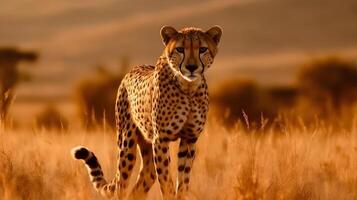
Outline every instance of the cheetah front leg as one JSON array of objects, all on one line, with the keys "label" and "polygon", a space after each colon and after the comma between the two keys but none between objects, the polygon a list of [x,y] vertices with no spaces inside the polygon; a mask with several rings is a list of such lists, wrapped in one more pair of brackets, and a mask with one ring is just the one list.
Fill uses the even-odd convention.
[{"label": "cheetah front leg", "polygon": [[161,192],[164,200],[171,200],[175,198],[175,193],[173,181],[171,176],[169,172],[170,157],[169,150],[169,142],[164,140],[163,138],[156,138],[153,143],[154,157],[156,171],[160,185]]},{"label": "cheetah front leg", "polygon": [[138,127],[137,127],[130,114],[130,105],[128,99],[128,94],[126,90],[122,84],[119,88],[118,93],[116,104],[116,112],[117,134],[118,152],[117,171],[116,178],[112,181],[116,186],[116,199],[120,200],[125,198],[130,179],[136,160],[137,145],[140,132]]},{"label": "cheetah front leg", "polygon": [[140,172],[136,183],[133,189],[129,199],[136,200],[146,199],[147,195],[147,194],[152,186],[155,182],[157,177],[156,174],[153,155],[153,151],[152,144],[144,139],[143,136],[138,134],[138,142],[140,149],[141,156],[142,160],[141,161]]},{"label": "cheetah front leg", "polygon": [[185,197],[187,193],[190,179],[190,173],[193,166],[193,162],[195,157],[196,150],[196,146],[195,144],[197,140],[197,138],[190,139],[186,139],[182,138],[180,142],[179,150],[178,155],[178,167],[177,188],[177,199],[185,199]]}]

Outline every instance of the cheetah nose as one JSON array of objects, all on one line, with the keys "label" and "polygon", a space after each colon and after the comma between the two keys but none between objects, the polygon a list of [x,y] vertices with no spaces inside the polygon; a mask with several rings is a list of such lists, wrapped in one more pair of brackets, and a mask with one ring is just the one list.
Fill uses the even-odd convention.
[{"label": "cheetah nose", "polygon": [[192,73],[199,67],[197,65],[193,64],[189,64],[185,67]]}]

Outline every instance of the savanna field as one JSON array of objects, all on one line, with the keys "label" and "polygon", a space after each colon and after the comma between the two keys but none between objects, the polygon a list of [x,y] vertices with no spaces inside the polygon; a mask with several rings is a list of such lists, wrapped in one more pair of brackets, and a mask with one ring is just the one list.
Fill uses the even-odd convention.
[{"label": "savanna field", "polygon": [[[342,127],[337,117],[335,122],[330,124],[318,119],[308,126],[301,120],[296,123],[291,122],[287,119],[277,128],[264,128],[265,120],[255,128],[249,126],[249,119],[246,115],[246,121],[228,130],[211,119],[207,126],[203,135],[198,142],[198,151],[192,174],[190,195],[189,199],[324,199],[357,199],[357,116],[352,116],[345,121],[348,126]],[[111,179],[115,174],[116,159],[115,132],[102,128],[95,131],[77,130],[60,131],[30,130],[17,130],[1,131],[0,138],[0,198],[5,200],[16,199],[97,199],[101,198],[94,190],[89,180],[86,169],[81,162],[75,161],[71,158],[70,149],[77,145],[84,145],[92,149],[96,154],[101,163],[107,179]],[[177,144],[171,144],[171,152],[174,157],[171,168],[171,172],[175,177]],[[158,183],[149,191],[149,199],[160,199]],[[131,179],[131,184],[135,182],[140,159],[137,159],[136,168]]]},{"label": "savanna field", "polygon": [[[253,80],[233,79],[214,85],[210,90],[210,110],[206,127],[198,142],[198,148],[192,172],[188,199],[222,200],[293,199],[357,199],[357,108],[356,104],[357,68],[353,62],[333,57],[328,57],[307,62],[296,76],[296,85],[266,86],[259,84]],[[4,95],[3,108],[10,111],[0,127],[0,199],[8,200],[47,199],[101,199],[92,186],[83,163],[73,160],[70,152],[73,147],[80,145],[88,147],[95,153],[101,163],[105,178],[110,181],[115,175],[117,151],[113,108],[117,86],[123,74],[113,75],[102,69],[89,79],[82,81],[76,89],[76,106],[67,109],[77,113],[70,118],[64,108],[49,103],[35,114],[24,117],[29,109],[35,107],[29,102],[26,107],[16,108],[15,96],[10,101],[8,95]],[[171,144],[170,152],[172,159],[170,172],[176,179],[178,142]],[[161,200],[158,180],[149,192],[149,200]],[[129,190],[133,185],[137,177],[141,160],[138,155]],[[32,122],[26,125],[20,123],[20,118]],[[16,109],[10,110],[13,105]]]}]

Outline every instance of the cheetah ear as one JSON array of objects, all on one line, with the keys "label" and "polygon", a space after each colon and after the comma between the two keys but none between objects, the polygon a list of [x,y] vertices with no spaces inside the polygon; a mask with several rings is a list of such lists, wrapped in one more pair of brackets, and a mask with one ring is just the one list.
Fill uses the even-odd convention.
[{"label": "cheetah ear", "polygon": [[218,44],[220,41],[220,39],[222,34],[222,30],[221,27],[220,27],[216,25],[217,26],[214,26],[207,31],[206,30],[206,34],[208,34],[213,40],[216,44],[217,46]]},{"label": "cheetah ear", "polygon": [[163,26],[160,31],[160,34],[162,38],[164,45],[166,46],[169,42],[172,37],[178,33],[175,28],[174,28],[170,26]]}]

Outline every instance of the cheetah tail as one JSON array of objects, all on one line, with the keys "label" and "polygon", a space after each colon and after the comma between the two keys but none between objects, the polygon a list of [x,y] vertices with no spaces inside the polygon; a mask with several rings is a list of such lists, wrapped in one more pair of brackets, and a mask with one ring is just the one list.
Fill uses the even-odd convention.
[{"label": "cheetah tail", "polygon": [[83,160],[88,171],[90,178],[91,181],[95,189],[102,195],[106,197],[111,198],[114,194],[115,192],[116,182],[115,178],[111,183],[109,183],[105,180],[103,172],[99,163],[95,155],[95,154],[85,147],[81,146],[79,146],[72,149],[71,153],[74,158],[75,159],[79,160]]}]

